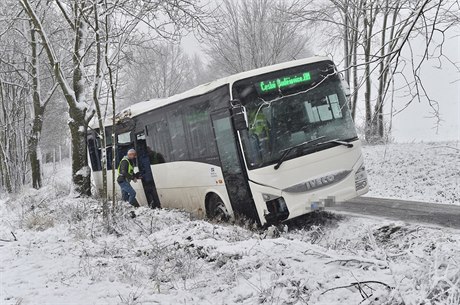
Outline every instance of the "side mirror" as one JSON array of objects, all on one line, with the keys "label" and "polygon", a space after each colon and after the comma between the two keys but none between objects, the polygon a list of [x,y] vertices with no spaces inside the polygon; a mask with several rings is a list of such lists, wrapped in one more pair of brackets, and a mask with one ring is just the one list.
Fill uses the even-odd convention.
[{"label": "side mirror", "polygon": [[240,101],[236,100],[232,100],[234,101],[231,101],[231,114],[233,122],[235,129],[239,131],[242,130],[247,130],[248,128],[248,121],[246,109],[245,107],[241,105]]}]

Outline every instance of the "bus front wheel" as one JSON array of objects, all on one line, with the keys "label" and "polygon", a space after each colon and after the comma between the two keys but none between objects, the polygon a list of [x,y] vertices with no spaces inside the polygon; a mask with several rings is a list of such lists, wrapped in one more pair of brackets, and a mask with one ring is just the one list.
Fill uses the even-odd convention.
[{"label": "bus front wheel", "polygon": [[226,208],[225,205],[222,200],[219,196],[215,194],[211,194],[209,197],[207,207],[207,214],[210,219],[220,221],[227,221],[231,218],[230,217]]}]

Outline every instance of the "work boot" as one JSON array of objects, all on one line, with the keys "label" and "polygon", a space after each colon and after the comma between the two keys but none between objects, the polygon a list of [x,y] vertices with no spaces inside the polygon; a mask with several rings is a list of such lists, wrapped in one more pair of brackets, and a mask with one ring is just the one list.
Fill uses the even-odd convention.
[{"label": "work boot", "polygon": [[140,207],[139,203],[138,202],[136,198],[133,203],[131,205],[136,208]]}]

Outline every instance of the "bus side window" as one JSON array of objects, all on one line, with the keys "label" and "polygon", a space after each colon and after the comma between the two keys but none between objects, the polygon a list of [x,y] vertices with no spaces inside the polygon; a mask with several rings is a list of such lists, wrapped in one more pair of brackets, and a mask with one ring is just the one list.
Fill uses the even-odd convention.
[{"label": "bus side window", "polygon": [[164,163],[167,161],[171,160],[169,154],[171,151],[171,140],[168,128],[168,125],[166,121],[157,121],[156,123],[150,124],[146,126],[147,135],[146,139],[147,147],[147,151],[149,155],[151,165],[152,164]]},{"label": "bus side window", "polygon": [[122,134],[117,134],[116,159],[116,166],[117,164],[117,167],[121,160],[127,153],[129,149],[134,148],[133,142],[131,138],[131,132],[129,131],[130,132],[120,133]]},{"label": "bus side window", "polygon": [[184,114],[185,129],[187,130],[189,146],[190,159],[201,159],[216,156],[217,154],[217,150],[215,145],[215,141],[209,140],[214,138],[210,120],[210,104],[208,100],[204,102],[188,106]]},{"label": "bus side window", "polygon": [[171,152],[171,161],[183,161],[189,159],[189,153],[187,145],[185,136],[185,132],[183,124],[182,114],[180,110],[174,110],[168,112],[167,117],[172,149]]}]

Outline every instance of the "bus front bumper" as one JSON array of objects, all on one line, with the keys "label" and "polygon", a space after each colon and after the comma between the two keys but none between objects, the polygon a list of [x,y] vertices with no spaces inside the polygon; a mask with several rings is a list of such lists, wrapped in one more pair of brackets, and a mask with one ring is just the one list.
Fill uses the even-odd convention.
[{"label": "bus front bumper", "polygon": [[363,179],[357,181],[356,176],[360,174],[353,171],[350,175],[340,182],[331,186],[311,192],[297,192],[299,193],[288,192],[250,183],[252,188],[255,201],[258,208],[259,217],[262,224],[269,223],[277,223],[303,215],[316,210],[325,210],[347,200],[360,196],[368,192],[369,188],[366,174],[364,174]]}]

